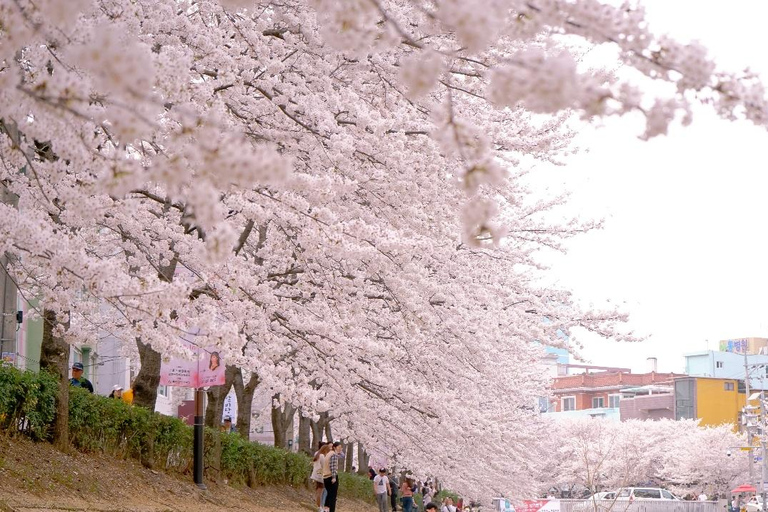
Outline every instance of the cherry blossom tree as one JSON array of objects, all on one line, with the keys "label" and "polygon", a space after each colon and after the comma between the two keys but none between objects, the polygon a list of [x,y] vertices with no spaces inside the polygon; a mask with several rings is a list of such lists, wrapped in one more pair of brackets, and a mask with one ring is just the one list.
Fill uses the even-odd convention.
[{"label": "cherry blossom tree", "polygon": [[[137,349],[143,364],[137,398],[150,407],[161,355],[185,355],[184,339],[218,350],[229,364],[255,376],[267,393],[315,418],[327,413],[341,437],[361,442],[374,454],[438,477],[457,491],[478,494],[530,489],[533,479],[524,461],[535,461],[544,424],[532,408],[547,383],[538,368],[543,343],[577,349],[579,328],[617,339],[634,339],[615,326],[627,317],[615,311],[583,311],[568,292],[539,285],[538,250],[562,250],[564,240],[600,225],[583,219],[551,224],[547,215],[567,198],[545,198],[525,189],[520,179],[533,160],[563,163],[577,119],[640,112],[648,121],[644,137],[660,136],[677,116],[688,122],[692,94],[708,99],[722,115],[764,123],[765,100],[757,78],[718,72],[701,46],[652,36],[639,7],[607,7],[596,1],[526,1],[290,0],[282,2],[167,0],[17,0],[0,2],[0,149],[2,186],[19,198],[18,205],[0,205],[0,249],[11,256],[10,269],[24,293],[39,296],[47,310],[58,313],[56,335],[81,344],[106,331]],[[613,46],[619,59],[651,79],[675,86],[669,98],[644,97],[642,87],[603,71],[582,70],[574,56],[581,44]]]},{"label": "cherry blossom tree", "polygon": [[629,421],[621,422],[588,418],[551,420],[545,460],[539,467],[541,474],[540,493],[552,487],[582,489],[592,493],[654,482],[658,485],[683,494],[691,492],[723,493],[746,480],[748,472],[748,457],[741,451],[734,457],[729,455],[735,446],[744,446],[744,436],[734,432],[733,425],[727,424],[715,427],[702,427],[694,420]]}]

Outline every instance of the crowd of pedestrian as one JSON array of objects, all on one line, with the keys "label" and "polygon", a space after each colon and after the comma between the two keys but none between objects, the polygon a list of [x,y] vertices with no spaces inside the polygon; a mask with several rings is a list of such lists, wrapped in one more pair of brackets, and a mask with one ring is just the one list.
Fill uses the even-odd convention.
[{"label": "crowd of pedestrian", "polygon": [[[376,472],[373,468],[369,468],[369,477],[372,481],[374,494],[379,512],[389,512],[390,506],[392,512],[418,512],[418,506],[414,496],[421,494],[423,511],[454,512],[470,511],[469,507],[464,509],[461,498],[455,505],[452,497],[446,497],[440,502],[436,501],[437,490],[431,481],[418,482],[408,475],[404,476],[401,483],[396,474],[383,467]],[[397,508],[399,503],[402,508]]]},{"label": "crowd of pedestrian", "polygon": [[[429,479],[425,482],[417,481],[409,475],[398,476],[395,472],[386,468],[375,469],[369,466],[367,475],[371,481],[373,493],[379,512],[417,512],[421,511],[454,512],[471,511],[470,507],[464,508],[460,498],[456,504],[451,497],[444,497],[440,503],[436,499],[437,491],[436,487]],[[320,441],[313,457],[312,473],[310,477],[315,487],[315,506],[317,512],[335,512],[337,498],[339,469],[345,456],[340,442],[333,443]],[[421,510],[415,497],[421,495]]]},{"label": "crowd of pedestrian", "polygon": [[[69,380],[70,387],[79,387],[85,389],[90,393],[94,393],[94,387],[90,380],[84,376],[84,366],[82,362],[74,362],[71,368],[72,376]],[[131,388],[125,389],[119,385],[115,385],[109,395],[109,398],[119,399],[130,405],[133,403],[133,391]]]}]

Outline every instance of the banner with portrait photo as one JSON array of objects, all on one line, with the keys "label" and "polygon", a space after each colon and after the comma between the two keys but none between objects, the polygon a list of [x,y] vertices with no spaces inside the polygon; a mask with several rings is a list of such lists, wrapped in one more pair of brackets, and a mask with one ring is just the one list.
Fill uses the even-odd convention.
[{"label": "banner with portrait photo", "polygon": [[189,349],[190,357],[163,357],[161,362],[160,385],[194,388],[199,388],[225,384],[225,367],[217,351],[212,351],[193,345],[186,341]]}]

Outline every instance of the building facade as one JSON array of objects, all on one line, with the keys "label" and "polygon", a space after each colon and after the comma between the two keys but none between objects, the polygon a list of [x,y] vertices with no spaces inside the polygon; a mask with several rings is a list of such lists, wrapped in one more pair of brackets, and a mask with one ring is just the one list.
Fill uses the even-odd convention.
[{"label": "building facade", "polygon": [[620,417],[621,421],[633,420],[651,420],[674,419],[675,413],[674,389],[673,385],[649,385],[635,388],[629,388],[622,391],[622,395],[620,403]]},{"label": "building facade", "polygon": [[734,379],[741,380],[745,379],[747,367],[750,374],[750,388],[757,389],[763,389],[768,381],[768,355],[758,354],[749,354],[721,351],[704,351],[685,355],[686,375],[700,377],[710,377],[724,379]]},{"label": "building facade", "polygon": [[699,419],[702,426],[715,426],[725,424],[733,424],[734,428],[740,424],[741,412],[747,401],[745,384],[743,380],[696,376],[690,376],[674,379],[675,419]]},{"label": "building facade", "polygon": [[582,416],[603,417],[616,420],[620,420],[620,406],[622,398],[622,390],[655,384],[660,385],[665,384],[670,385],[676,375],[672,373],[661,373],[653,372],[642,374],[633,374],[628,370],[624,371],[604,371],[559,377],[553,380],[552,389],[552,407],[553,413],[566,416]]}]

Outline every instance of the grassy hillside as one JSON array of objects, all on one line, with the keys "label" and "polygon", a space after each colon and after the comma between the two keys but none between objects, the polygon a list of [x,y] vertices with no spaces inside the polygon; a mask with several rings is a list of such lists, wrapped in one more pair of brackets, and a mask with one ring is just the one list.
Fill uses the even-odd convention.
[{"label": "grassy hillside", "polygon": [[[304,487],[293,487],[285,485],[260,485],[253,488],[244,485],[210,484],[207,491],[199,491],[188,476],[145,469],[137,461],[119,459],[103,454],[61,453],[47,443],[35,442],[23,437],[9,438],[4,436],[0,441],[0,511],[43,511],[52,510],[118,512],[153,512],[174,511],[207,512],[214,510],[234,510],[246,512],[279,512],[313,510],[311,492]],[[375,506],[352,498],[339,497],[339,512],[374,512]]]}]

